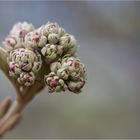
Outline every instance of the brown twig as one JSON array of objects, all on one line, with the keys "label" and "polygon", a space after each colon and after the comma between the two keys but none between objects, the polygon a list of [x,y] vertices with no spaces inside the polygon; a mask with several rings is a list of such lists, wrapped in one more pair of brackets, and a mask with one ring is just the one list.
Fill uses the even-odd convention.
[{"label": "brown twig", "polygon": [[[1,124],[0,131],[0,137],[1,137],[7,132],[13,128],[19,121],[21,117],[21,115],[17,113],[15,114],[11,117],[11,118],[6,121],[5,125],[1,126],[3,125]],[[1,122],[2,124],[2,120],[4,120],[7,113],[8,111],[9,113],[9,108],[11,107],[12,101],[10,97],[7,97],[1,102],[0,107],[0,117],[1,119],[0,124]]]},{"label": "brown twig", "polygon": [[3,100],[0,106],[0,137],[1,137],[7,132],[13,128],[13,126],[15,126],[20,119],[21,117],[21,113],[25,106],[34,98],[36,94],[42,90],[45,86],[43,80],[43,75],[49,73],[50,70],[48,69],[46,71],[46,67],[49,68],[50,67],[44,64],[43,65],[38,75],[37,74],[37,79],[33,86],[29,87],[23,87],[23,91],[20,91],[20,85],[15,80],[10,77],[9,77],[7,60],[7,55],[4,49],[0,47],[0,68],[4,73],[9,80],[10,80],[14,87],[16,91],[16,98],[13,102],[8,96],[4,101]]}]

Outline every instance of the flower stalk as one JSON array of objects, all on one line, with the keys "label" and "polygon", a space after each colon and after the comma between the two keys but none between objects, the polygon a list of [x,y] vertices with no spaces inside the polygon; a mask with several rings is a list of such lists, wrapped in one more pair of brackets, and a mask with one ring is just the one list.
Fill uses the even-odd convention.
[{"label": "flower stalk", "polygon": [[61,27],[57,23],[53,23],[49,22],[45,25],[44,25],[37,29],[34,29],[33,25],[26,22],[20,23],[15,24],[9,34],[3,42],[3,47],[4,48],[0,47],[0,68],[11,82],[14,87],[16,91],[16,96],[15,100],[8,98],[5,99],[0,106],[0,136],[4,136],[3,135],[14,127],[17,123],[21,117],[22,111],[29,102],[46,86],[49,93],[58,92],[64,92],[68,90],[74,93],[80,93],[82,88],[85,84],[86,78],[86,70],[84,65],[76,55],[77,49],[79,46],[74,36],[68,33]]}]

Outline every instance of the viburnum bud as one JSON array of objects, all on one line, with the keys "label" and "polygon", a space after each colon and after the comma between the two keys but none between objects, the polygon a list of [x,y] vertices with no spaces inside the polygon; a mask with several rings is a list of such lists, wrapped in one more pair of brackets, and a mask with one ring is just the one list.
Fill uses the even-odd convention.
[{"label": "viburnum bud", "polygon": [[20,75],[22,71],[18,64],[17,64],[14,62],[10,62],[9,65],[9,74],[10,76],[15,78],[19,75]]},{"label": "viburnum bud", "polygon": [[21,23],[20,21],[19,23],[15,24],[10,32],[10,35],[15,35],[19,37],[20,38],[24,38],[27,33],[34,30],[34,26],[33,25],[26,22]]},{"label": "viburnum bud", "polygon": [[59,45],[56,45],[46,44],[46,46],[44,46],[41,50],[42,55],[47,59],[45,59],[47,63],[48,61],[49,63],[55,60],[56,58],[61,56],[63,52],[63,47]]},{"label": "viburnum bud", "polygon": [[57,74],[59,77],[65,80],[67,80],[69,76],[69,72],[67,68],[65,67],[66,68],[61,67],[63,68],[58,69]]},{"label": "viburnum bud", "polygon": [[25,73],[27,72],[22,72],[20,75],[20,76],[17,80],[20,85],[26,86],[30,86],[34,84],[35,80],[35,76],[33,72]]},{"label": "viburnum bud", "polygon": [[50,64],[50,68],[51,72],[57,72],[57,70],[61,68],[61,63],[59,62],[54,62]]},{"label": "viburnum bud", "polygon": [[45,26],[43,24],[42,26],[36,29],[35,31],[42,35],[44,35],[44,32],[43,34]]},{"label": "viburnum bud", "polygon": [[83,87],[85,83],[85,81],[84,80],[81,80],[77,81],[68,81],[67,84],[69,90],[75,93],[77,93],[81,92],[81,90]]},{"label": "viburnum bud", "polygon": [[[68,88],[71,92],[78,93],[80,92],[84,85],[86,80],[85,66],[81,63],[80,59],[75,57],[67,57],[69,56],[65,57],[61,59],[57,62],[52,63],[50,66],[51,72],[52,70],[51,74],[58,77],[58,78],[63,80],[66,84]],[[54,92],[54,90],[50,88],[52,87],[50,86],[49,85],[49,90]]]},{"label": "viburnum bud", "polygon": [[42,47],[46,44],[47,40],[47,38],[39,32],[35,31],[31,32],[29,32],[25,37],[25,47],[31,48],[35,48]]},{"label": "viburnum bud", "polygon": [[50,74],[44,77],[45,82],[48,87],[48,91],[49,93],[56,92],[66,91],[67,90],[67,86],[64,81],[57,76],[54,72],[51,72]]},{"label": "viburnum bud", "polygon": [[75,37],[69,34],[66,34],[60,38],[59,44],[63,46],[64,48],[65,53],[70,55],[74,55],[76,53],[78,45],[77,46],[77,42],[75,38],[73,38]]},{"label": "viburnum bud", "polygon": [[56,33],[57,35],[60,31],[59,30],[59,25],[57,23],[53,23],[49,22],[45,25],[44,30],[44,35],[47,36],[51,33]]},{"label": "viburnum bud", "polygon": [[75,57],[67,57],[63,59],[62,62],[62,67],[66,68],[69,72],[70,79],[73,80],[77,80],[81,78],[81,77],[85,77],[85,68],[84,64],[79,61],[81,60]]},{"label": "viburnum bud", "polygon": [[64,29],[61,27],[59,27],[58,32],[59,37],[61,37],[66,33]]},{"label": "viburnum bud", "polygon": [[48,35],[48,42],[51,44],[56,44],[59,40],[59,35],[54,33],[52,33]]},{"label": "viburnum bud", "polygon": [[3,42],[3,46],[8,53],[14,49],[17,48],[22,47],[22,46],[18,37],[16,36],[7,36]]}]

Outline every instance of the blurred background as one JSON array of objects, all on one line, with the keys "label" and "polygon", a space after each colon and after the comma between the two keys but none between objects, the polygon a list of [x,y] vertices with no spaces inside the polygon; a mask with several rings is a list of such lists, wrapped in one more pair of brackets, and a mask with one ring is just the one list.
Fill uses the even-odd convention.
[{"label": "blurred background", "polygon": [[[41,2],[4,2],[0,1],[0,41],[2,41],[7,35],[14,24],[20,21],[25,21],[33,23],[36,28],[44,24],[48,21],[57,22],[66,29],[66,31],[74,35],[78,41],[81,47],[78,51],[78,55],[86,66],[88,75],[87,83],[81,94],[77,95],[68,92],[65,94],[53,94],[49,95],[45,89],[27,106],[23,113],[23,119],[19,125],[14,130],[7,134],[5,138],[60,138],[58,139],[67,138],[140,138],[140,56],[140,2],[133,2],[129,1],[123,2],[99,2],[95,1],[59,2],[51,2],[47,1]],[[0,100],[2,100],[5,96],[10,95],[14,98],[15,92],[12,86],[1,71],[0,74]]]}]

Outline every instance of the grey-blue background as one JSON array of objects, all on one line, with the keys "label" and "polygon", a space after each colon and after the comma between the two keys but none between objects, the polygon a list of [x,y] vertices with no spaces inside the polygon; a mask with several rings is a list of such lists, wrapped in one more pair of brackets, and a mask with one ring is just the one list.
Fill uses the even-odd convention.
[{"label": "grey-blue background", "polygon": [[[45,90],[37,96],[29,106],[23,111],[23,119],[19,125],[11,132],[7,134],[5,138],[84,138],[140,138],[140,112],[139,108],[140,104],[140,29],[140,2],[98,2],[94,1],[80,2],[32,2],[4,2],[0,1],[0,41],[2,41],[12,27],[16,22],[23,21],[32,22],[37,28],[48,21],[56,21],[69,32],[75,36],[81,46],[78,52],[80,58],[85,64],[87,68],[88,78],[87,84],[80,95],[75,95],[68,92],[65,94],[58,94],[48,95],[47,90]],[[7,95],[15,96],[15,91],[9,82],[0,71],[0,101]]]}]

